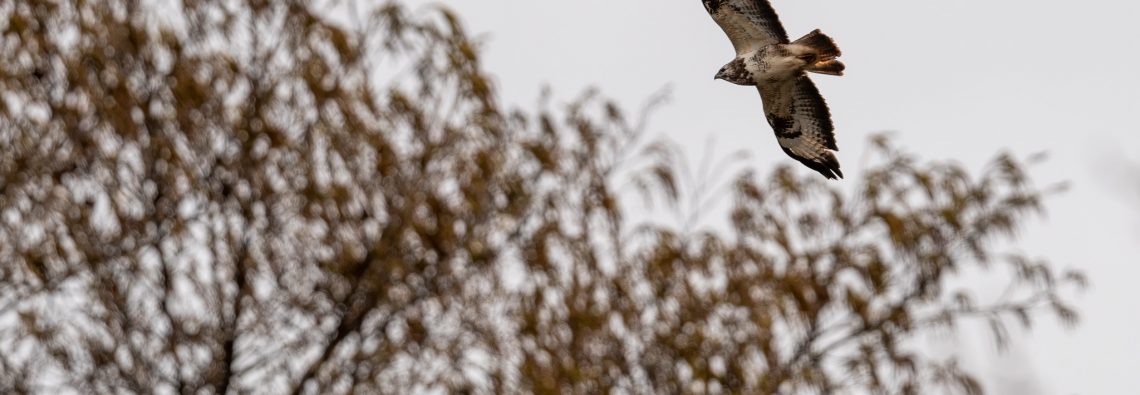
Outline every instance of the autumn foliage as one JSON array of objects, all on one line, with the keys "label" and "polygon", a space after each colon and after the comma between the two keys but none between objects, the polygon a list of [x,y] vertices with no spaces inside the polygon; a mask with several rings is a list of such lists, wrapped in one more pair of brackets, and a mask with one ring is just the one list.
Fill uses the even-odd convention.
[{"label": "autumn foliage", "polygon": [[[955,393],[981,393],[981,385],[952,360],[924,354],[913,338],[969,320],[989,322],[1000,344],[1010,335],[1007,324],[1027,325],[1049,311],[1068,324],[1077,318],[1062,296],[1067,285],[1083,286],[1083,276],[1004,250],[1050,191],[1034,186],[1017,158],[1001,154],[976,175],[955,164],[919,160],[878,136],[869,169],[844,185],[786,167],[730,178],[731,212],[720,231],[699,231],[637,221],[626,208],[644,196],[668,206],[693,198],[676,171],[677,151],[665,143],[645,143],[646,121],[591,93],[563,106],[549,96],[529,110],[505,108],[458,16],[441,8],[411,12],[394,3],[187,0],[179,2],[25,0],[0,3],[0,307],[0,393],[417,393],[881,393],[926,394],[939,387]],[[976,300],[960,280],[966,272],[1009,274],[1009,288],[1001,300]]]}]

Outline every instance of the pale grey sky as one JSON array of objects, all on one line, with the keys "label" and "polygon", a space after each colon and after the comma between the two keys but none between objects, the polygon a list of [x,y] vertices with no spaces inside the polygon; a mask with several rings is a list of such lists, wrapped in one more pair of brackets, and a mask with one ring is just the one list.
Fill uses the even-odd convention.
[{"label": "pale grey sky", "polygon": [[[867,134],[887,130],[896,131],[897,143],[927,159],[953,159],[976,169],[999,150],[1007,149],[1022,156],[1046,150],[1052,157],[1032,173],[1039,182],[1071,181],[1074,189],[1048,202],[1048,218],[1031,224],[1018,246],[1059,265],[1083,268],[1091,277],[1094,287],[1077,300],[1084,320],[1075,331],[1064,330],[1051,319],[1043,321],[1008,354],[994,357],[989,339],[963,339],[972,368],[986,378],[991,393],[1112,395],[1137,392],[1140,379],[1140,261],[1140,174],[1121,171],[1120,162],[1140,163],[1140,129],[1134,119],[1140,112],[1140,22],[1140,1],[1100,0],[1071,1],[1039,0],[920,2],[909,0],[848,1],[832,0],[772,0],[790,36],[797,37],[817,27],[837,40],[848,68],[846,77],[812,76],[832,108],[843,167],[849,178],[857,175]],[[485,34],[484,66],[497,76],[504,101],[529,108],[544,83],[553,87],[557,97],[570,98],[591,84],[632,109],[668,83],[673,89],[670,103],[653,119],[652,130],[693,148],[688,156],[699,157],[710,136],[715,136],[720,154],[745,147],[753,153],[750,165],[763,170],[776,163],[794,163],[780,151],[765,121],[756,91],[712,79],[718,68],[734,56],[730,44],[696,0],[446,0],[441,3],[459,11],[472,32]],[[413,7],[441,2],[410,0]]]}]

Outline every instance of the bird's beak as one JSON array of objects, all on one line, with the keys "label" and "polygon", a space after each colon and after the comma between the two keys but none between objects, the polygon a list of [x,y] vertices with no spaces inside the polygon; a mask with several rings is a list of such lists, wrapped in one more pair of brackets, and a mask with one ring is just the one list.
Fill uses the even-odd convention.
[{"label": "bird's beak", "polygon": [[720,70],[714,77],[714,80],[723,79],[724,75],[724,70]]}]

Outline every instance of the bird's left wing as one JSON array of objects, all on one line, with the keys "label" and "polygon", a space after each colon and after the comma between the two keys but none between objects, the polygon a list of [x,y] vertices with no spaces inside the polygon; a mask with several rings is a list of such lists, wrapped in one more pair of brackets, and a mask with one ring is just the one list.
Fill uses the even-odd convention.
[{"label": "bird's left wing", "polygon": [[762,85],[758,87],[764,106],[766,117],[776,136],[779,144],[786,154],[830,179],[843,177],[839,163],[833,152],[838,150],[834,134],[834,128],[827,105],[810,78],[805,75],[799,77],[776,83]]},{"label": "bird's left wing", "polygon": [[702,0],[704,6],[714,20],[728,36],[738,55],[744,54],[769,45],[776,44],[788,43],[788,37],[777,15],[768,0]]}]

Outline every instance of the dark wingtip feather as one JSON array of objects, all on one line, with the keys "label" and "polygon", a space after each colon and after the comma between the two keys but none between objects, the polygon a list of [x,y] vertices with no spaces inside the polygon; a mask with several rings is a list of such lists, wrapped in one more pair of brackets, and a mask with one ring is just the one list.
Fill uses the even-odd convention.
[{"label": "dark wingtip feather", "polygon": [[797,160],[809,168],[818,172],[828,179],[843,179],[843,174],[840,169],[840,164],[833,154],[829,152],[825,153],[821,158],[813,159],[804,158],[795,154],[790,150],[781,146],[781,149],[790,157]]}]

